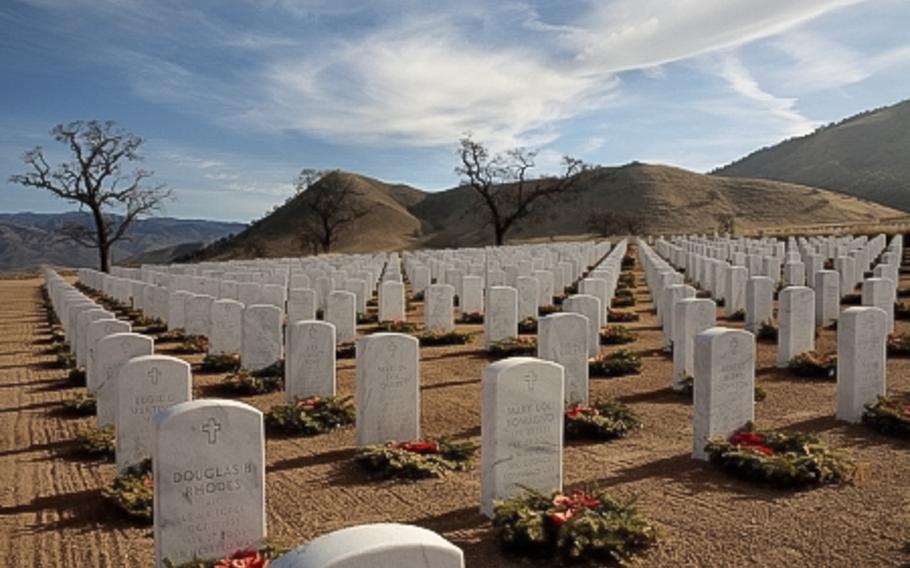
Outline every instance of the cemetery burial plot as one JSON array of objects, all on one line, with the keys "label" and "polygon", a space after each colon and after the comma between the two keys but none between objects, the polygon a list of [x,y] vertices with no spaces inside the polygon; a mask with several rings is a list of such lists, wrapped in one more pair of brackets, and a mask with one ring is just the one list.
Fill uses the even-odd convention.
[{"label": "cemetery burial plot", "polygon": [[[801,379],[778,365],[775,343],[757,344],[757,383],[767,390],[767,399],[755,408],[757,421],[765,428],[812,432],[833,446],[846,449],[866,468],[863,478],[850,485],[794,494],[739,481],[710,465],[692,460],[691,403],[669,393],[673,362],[658,353],[664,344],[637,264],[636,321],[622,324],[639,337],[627,346],[642,356],[640,374],[590,382],[591,401],[616,400],[632,409],[643,425],[628,436],[604,443],[564,444],[565,493],[593,483],[623,502],[636,497],[635,508],[658,529],[658,542],[636,557],[641,566],[754,564],[759,549],[763,564],[894,565],[906,561],[902,548],[910,537],[903,504],[910,487],[910,456],[905,441],[887,437],[865,426],[835,422],[835,383]],[[0,280],[0,427],[7,433],[0,454],[0,484],[16,489],[0,498],[0,542],[11,565],[149,565],[154,554],[150,531],[119,514],[101,494],[115,479],[114,464],[74,460],[59,450],[94,420],[60,415],[50,410],[81,391],[67,383],[65,370],[51,367],[55,355],[45,352],[50,331],[40,307],[39,280]],[[529,564],[501,550],[490,521],[479,514],[479,457],[468,470],[451,473],[441,482],[433,478],[403,483],[370,479],[350,463],[356,453],[354,428],[339,428],[311,437],[266,437],[267,514],[270,538],[286,546],[295,546],[330,531],[360,523],[388,520],[415,524],[434,530],[464,550],[466,566],[515,567]],[[491,360],[480,355],[483,337],[473,334],[467,344],[420,348],[421,438],[480,440],[480,379]],[[910,358],[888,358],[888,393],[910,393]],[[338,397],[353,396],[356,370],[354,359],[338,359]],[[282,392],[231,396],[264,411],[287,402]],[[225,372],[193,375],[195,399],[221,384]],[[836,330],[821,329],[815,343],[818,353],[836,353]],[[423,323],[422,305],[413,306],[406,320]],[[897,320],[896,333],[910,333],[910,322]],[[456,324],[459,331],[477,331],[475,327]]]}]

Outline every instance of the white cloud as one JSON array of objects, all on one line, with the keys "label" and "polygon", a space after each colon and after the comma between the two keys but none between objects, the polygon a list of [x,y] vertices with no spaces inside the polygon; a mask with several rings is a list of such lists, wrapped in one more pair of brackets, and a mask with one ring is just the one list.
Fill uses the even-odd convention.
[{"label": "white cloud", "polygon": [[[127,0],[131,19],[142,5],[156,22],[170,18],[182,21],[183,31],[198,30],[199,42],[256,52],[238,70],[186,64],[178,51],[159,53],[117,50],[114,63],[124,69],[135,93],[149,100],[169,103],[227,125],[268,130],[291,130],[346,144],[450,145],[468,129],[495,148],[513,145],[544,145],[559,138],[561,122],[585,112],[607,108],[619,98],[618,72],[637,68],[656,80],[662,77],[661,65],[736,46],[782,32],[826,12],[864,0],[614,0],[573,2],[561,10],[518,0],[495,4],[470,0],[455,5],[440,1],[381,0],[368,6],[349,0],[246,0],[267,16],[279,11],[292,15],[289,25],[259,30],[175,4],[149,4],[141,0]],[[739,68],[726,69],[730,84],[753,102],[794,127],[808,123],[794,110],[793,101],[772,96]],[[60,0],[30,0],[50,5]],[[298,29],[313,20],[321,25]],[[104,0],[106,11],[117,2]],[[191,46],[193,38],[179,37]]]},{"label": "white cloud", "polygon": [[656,0],[615,0],[596,4],[591,14],[586,14],[576,28],[564,34],[564,40],[578,51],[578,58],[595,70],[615,71],[642,68],[681,60],[708,52],[729,48],[777,34],[826,12],[865,0],[803,0],[796,2],[785,0]]},{"label": "white cloud", "polygon": [[[660,77],[659,65],[775,34],[824,12],[858,0],[809,0],[797,3],[750,0],[683,0],[669,4],[655,0],[619,0],[596,5],[567,23],[547,24],[531,6],[516,9],[525,32],[476,37],[477,29],[465,23],[463,15],[443,12],[405,19],[372,33],[330,44],[318,53],[297,54],[272,60],[262,74],[263,90],[250,109],[237,116],[245,123],[267,128],[300,130],[336,141],[367,143],[387,141],[413,145],[449,145],[467,129],[495,147],[518,144],[543,145],[559,137],[559,122],[589,110],[604,108],[618,95],[616,73],[628,69],[646,69],[651,77]],[[776,101],[741,81],[739,86],[781,118],[800,123],[789,101]],[[533,33],[534,42],[521,35]],[[306,9],[313,3],[301,2]]]},{"label": "white cloud", "polygon": [[846,46],[815,33],[797,31],[780,37],[771,44],[776,49],[781,52],[790,60],[790,64],[771,73],[780,88],[788,92],[803,93],[838,88],[861,81],[867,78],[872,71],[867,64],[867,59]]},{"label": "white cloud", "polygon": [[259,105],[245,117],[248,121],[277,128],[299,129],[328,137],[370,142],[380,139],[393,139],[407,144],[426,145],[450,144],[465,131],[472,131],[476,137],[496,145],[514,145],[520,140],[538,145],[556,137],[551,125],[581,111],[603,105],[616,82],[595,79],[549,65],[529,50],[515,48],[484,50],[458,38],[455,33],[434,31],[396,39],[385,33],[339,46],[321,58],[308,60],[286,59],[274,62],[264,74],[268,104]]},{"label": "white cloud", "polygon": [[796,109],[797,99],[775,96],[762,88],[736,55],[731,54],[724,58],[723,63],[719,72],[733,90],[744,97],[764,113],[770,117],[783,123],[785,136],[796,136],[808,133],[815,129],[817,124],[804,116]]}]

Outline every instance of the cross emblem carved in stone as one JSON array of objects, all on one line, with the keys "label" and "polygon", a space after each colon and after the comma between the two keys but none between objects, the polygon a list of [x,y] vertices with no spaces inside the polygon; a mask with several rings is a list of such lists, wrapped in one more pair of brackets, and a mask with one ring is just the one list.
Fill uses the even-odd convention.
[{"label": "cross emblem carved in stone", "polygon": [[538,378],[535,372],[529,372],[523,380],[527,383],[528,392],[534,392],[535,384]]},{"label": "cross emblem carved in stone", "polygon": [[203,432],[208,434],[208,444],[215,444],[217,441],[218,432],[221,430],[221,425],[213,418],[215,417],[210,417],[208,420],[201,428]]}]

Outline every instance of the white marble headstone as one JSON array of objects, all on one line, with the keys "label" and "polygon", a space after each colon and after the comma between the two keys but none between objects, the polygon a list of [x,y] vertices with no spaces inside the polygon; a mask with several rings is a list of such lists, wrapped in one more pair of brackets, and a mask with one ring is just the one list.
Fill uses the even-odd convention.
[{"label": "white marble headstone", "polygon": [[288,402],[313,396],[326,397],[336,396],[336,344],[335,329],[332,324],[313,320],[295,322],[288,325],[285,370],[285,389]]},{"label": "white marble headstone", "polygon": [[589,400],[589,383],[588,346],[589,320],[579,313],[557,313],[539,319],[538,328],[538,357],[543,360],[551,361],[563,366],[565,373],[565,402],[587,404]]},{"label": "white marble headstone", "polygon": [[837,346],[838,351],[837,368],[837,419],[857,423],[861,421],[865,405],[877,402],[878,397],[886,395],[886,359],[887,317],[884,311],[875,307],[851,307],[843,311],[838,323]]},{"label": "white marble headstone", "polygon": [[242,367],[251,371],[259,370],[270,366],[281,359],[283,346],[282,335],[282,326],[283,312],[276,307],[271,305],[252,305],[245,308],[243,312],[241,359]]},{"label": "white marble headstone", "polygon": [[146,355],[130,359],[120,367],[117,381],[116,432],[116,462],[118,471],[122,472],[132,466],[140,464],[143,460],[151,458],[152,434],[151,422],[154,415],[167,407],[190,400],[192,384],[190,365],[181,359],[162,355]]},{"label": "white marble headstone", "polygon": [[481,513],[492,518],[494,500],[506,499],[521,493],[523,486],[548,494],[562,488],[562,462],[564,390],[564,369],[559,364],[534,358],[516,357],[502,360],[487,366],[482,379],[481,466]]},{"label": "white marble headstone", "polygon": [[463,551],[436,533],[424,528],[411,525],[380,523],[356,526],[338,530],[320,537],[280,557],[270,564],[270,568],[464,568]]},{"label": "white marble headstone", "polygon": [[96,367],[99,381],[96,385],[97,412],[96,419],[97,426],[115,425],[117,408],[119,398],[117,389],[119,372],[121,366],[132,358],[144,355],[152,355],[154,351],[154,340],[150,337],[135,333],[116,333],[101,338],[96,345]]},{"label": "white marble headstone", "polygon": [[357,339],[356,413],[357,447],[396,441],[416,440],[420,435],[419,344],[416,337],[397,333],[378,333]]},{"label": "white marble headstone", "polygon": [[163,567],[166,560],[178,565],[196,559],[219,559],[238,550],[259,546],[266,537],[265,487],[265,451],[263,417],[261,411],[244,403],[229,400],[205,399],[177,404],[162,411],[153,418],[154,536],[156,566]]},{"label": "white marble headstone", "polygon": [[697,459],[708,459],[704,449],[709,439],[728,437],[754,419],[754,387],[756,346],[754,335],[746,331],[719,327],[714,327],[697,334],[695,341],[695,365],[693,402],[694,410],[694,434],[693,457]]}]

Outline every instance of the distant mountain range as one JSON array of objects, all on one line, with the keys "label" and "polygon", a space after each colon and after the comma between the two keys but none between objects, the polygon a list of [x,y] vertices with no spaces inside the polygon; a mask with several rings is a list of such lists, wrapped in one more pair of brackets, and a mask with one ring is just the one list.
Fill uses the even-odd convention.
[{"label": "distant mountain range", "polygon": [[[58,230],[65,225],[74,223],[91,224],[89,213],[71,212],[59,214],[25,213],[0,213],[0,271],[5,272],[30,269],[44,263],[70,267],[98,267],[97,252],[60,238]],[[137,220],[128,233],[128,240],[121,240],[114,247],[113,256],[115,263],[119,263],[137,255],[180,245],[179,253],[184,254],[213,241],[241,232],[247,226],[243,224],[200,220],[189,220],[161,217]]]},{"label": "distant mountain range", "polygon": [[834,190],[887,205],[905,211],[910,211],[910,99],[897,104],[865,112],[818,130],[812,134],[788,140],[769,148],[764,148],[713,172],[718,176],[760,178],[790,182]]},{"label": "distant mountain range", "polygon": [[[724,217],[735,217],[737,230],[759,230],[764,228],[850,222],[872,222],[901,215],[901,211],[834,192],[805,186],[774,181],[705,175],[669,166],[634,163],[625,166],[596,168],[582,174],[578,192],[550,203],[540,204],[534,217],[523,222],[507,235],[512,241],[590,234],[586,222],[590,212],[600,209],[625,211],[640,217],[647,233],[666,233],[716,230]],[[357,174],[345,173],[354,182],[360,203],[370,212],[341,235],[333,250],[340,252],[364,252],[425,247],[459,247],[491,244],[491,232],[485,221],[484,211],[469,186],[431,193],[400,184],[389,184]],[[217,243],[189,257],[193,260],[302,255],[297,224],[305,206],[299,195],[234,237]]]}]

